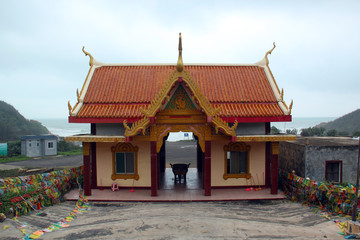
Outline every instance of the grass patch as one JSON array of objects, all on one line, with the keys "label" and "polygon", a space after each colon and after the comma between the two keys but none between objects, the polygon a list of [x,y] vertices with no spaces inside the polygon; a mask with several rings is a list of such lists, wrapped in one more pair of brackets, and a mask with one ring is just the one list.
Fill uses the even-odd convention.
[{"label": "grass patch", "polygon": [[0,170],[0,178],[15,177],[19,176],[19,171],[20,173],[19,169],[11,169],[7,170]]},{"label": "grass patch", "polygon": [[[0,157],[0,164],[4,163],[13,162],[29,160],[33,159],[32,157],[28,157],[23,155],[17,155],[19,156],[7,157]],[[81,149],[79,150],[74,150],[63,152],[58,152],[58,155],[67,156],[80,155],[84,154],[83,153]],[[44,156],[44,158],[48,157],[50,156]]]},{"label": "grass patch", "polygon": [[56,169],[52,168],[48,169],[44,168],[38,169],[40,168],[24,168],[18,167],[20,168],[14,169],[0,170],[0,178],[15,177],[33,175],[40,174],[49,172],[57,170],[65,169],[67,168],[62,168]]},{"label": "grass patch", "polygon": [[64,152],[58,152],[58,155],[69,156],[78,155],[82,155],[83,153],[83,152],[80,148],[79,150],[75,150]]},{"label": "grass patch", "polygon": [[21,155],[17,155],[19,156],[7,157],[0,157],[0,163],[14,162],[28,160],[33,159],[30,157],[25,156]]}]

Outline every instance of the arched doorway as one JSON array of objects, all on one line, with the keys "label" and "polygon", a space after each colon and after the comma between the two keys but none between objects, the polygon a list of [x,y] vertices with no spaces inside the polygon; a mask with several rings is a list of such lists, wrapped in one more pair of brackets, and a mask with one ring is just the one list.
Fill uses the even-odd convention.
[{"label": "arched doorway", "polygon": [[[192,132],[186,133],[180,132],[173,133],[175,132],[170,132],[160,152],[160,168],[159,189],[166,190],[197,190],[203,188],[202,166],[203,162],[202,155],[198,155],[202,151],[198,143],[198,139]],[[174,164],[183,164],[187,165],[190,164],[185,179],[176,177],[171,166]]]},{"label": "arched doorway", "polygon": [[[197,149],[202,149],[197,151],[197,157],[201,158],[201,164],[203,176],[202,181],[203,188],[206,196],[211,196],[211,128],[208,123],[200,124],[188,124],[155,124],[150,127],[150,135],[151,143],[150,141],[151,157],[151,196],[157,196],[157,191],[160,187],[160,174],[162,170],[160,166],[163,166],[161,158],[164,156],[163,152],[166,144],[165,140],[170,132],[192,132],[196,136],[197,142]],[[199,151],[203,154],[198,154]]]}]

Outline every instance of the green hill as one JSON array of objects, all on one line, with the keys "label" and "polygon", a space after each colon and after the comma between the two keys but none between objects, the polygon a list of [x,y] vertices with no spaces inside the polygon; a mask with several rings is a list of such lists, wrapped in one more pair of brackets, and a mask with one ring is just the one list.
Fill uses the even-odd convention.
[{"label": "green hill", "polygon": [[50,133],[47,128],[43,126],[40,122],[33,120],[28,120],[23,117],[13,106],[3,101],[0,101],[0,141],[20,140],[21,136],[26,135],[32,135],[45,134]]},{"label": "green hill", "polygon": [[338,132],[346,132],[350,134],[348,135],[354,135],[355,132],[359,132],[360,130],[360,109],[359,109],[352,112],[334,120],[334,121],[329,122],[325,123],[321,123],[315,127],[324,127],[327,131],[335,129]]}]

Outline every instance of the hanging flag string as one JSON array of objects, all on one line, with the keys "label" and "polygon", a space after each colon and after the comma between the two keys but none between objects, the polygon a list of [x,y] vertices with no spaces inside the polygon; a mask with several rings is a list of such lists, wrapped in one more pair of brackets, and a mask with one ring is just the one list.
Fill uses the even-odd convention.
[{"label": "hanging flag string", "polygon": [[[317,206],[327,211],[332,214],[345,215],[349,218],[353,212],[352,204],[356,198],[356,190],[354,186],[348,183],[346,186],[316,181],[312,181],[295,175],[282,170],[280,170],[280,174],[281,186],[287,198],[293,201],[297,201],[309,204],[310,205]],[[356,218],[360,220],[358,213]],[[359,205],[357,203],[357,209],[359,209]]]},{"label": "hanging flag string", "polygon": [[83,174],[83,166],[80,167],[55,171],[47,173],[26,176],[3,178],[0,179],[0,213],[5,213],[14,212],[16,216],[20,216],[29,212],[39,210],[44,207],[59,203],[62,199],[63,195],[74,186],[76,187],[76,179]]}]

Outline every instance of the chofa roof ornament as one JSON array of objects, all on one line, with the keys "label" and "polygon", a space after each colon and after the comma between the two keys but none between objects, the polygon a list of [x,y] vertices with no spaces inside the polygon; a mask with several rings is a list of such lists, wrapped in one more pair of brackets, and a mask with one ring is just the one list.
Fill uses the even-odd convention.
[{"label": "chofa roof ornament", "polygon": [[177,70],[178,72],[182,72],[184,67],[182,57],[182,46],[181,33],[179,33],[179,45],[178,49],[179,51],[179,55],[177,65]]},{"label": "chofa roof ornament", "polygon": [[274,41],[273,43],[273,48],[266,53],[265,57],[266,65],[270,64],[269,63],[268,59],[268,55],[272,53],[272,52],[275,48],[276,46]]},{"label": "chofa roof ornament", "polygon": [[82,51],[83,51],[85,55],[90,57],[89,65],[92,66],[94,62],[94,58],[89,52],[85,51],[85,47],[83,45]]}]

